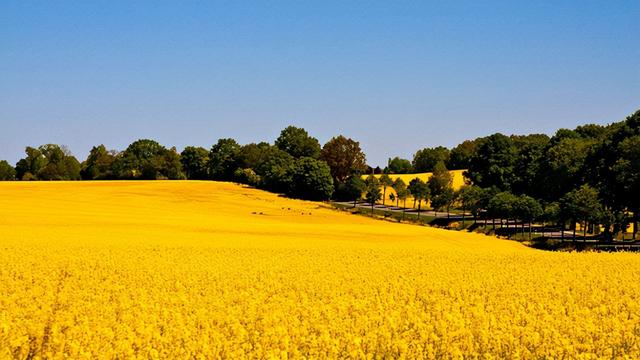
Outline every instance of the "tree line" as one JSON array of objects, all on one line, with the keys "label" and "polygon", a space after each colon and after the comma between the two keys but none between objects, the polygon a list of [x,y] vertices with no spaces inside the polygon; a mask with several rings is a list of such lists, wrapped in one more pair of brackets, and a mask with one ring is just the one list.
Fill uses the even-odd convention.
[{"label": "tree line", "polygon": [[508,136],[498,133],[472,140],[467,140],[450,150],[444,147],[427,148],[417,151],[412,160],[397,158],[389,159],[388,166],[381,172],[390,173],[405,173],[429,171],[437,172],[437,168],[466,169],[464,174],[468,184],[457,192],[441,190],[429,195],[428,191],[420,189],[419,199],[432,198],[434,209],[455,201],[458,206],[471,212],[475,217],[480,214],[489,219],[519,219],[522,225],[535,221],[556,224],[563,230],[569,224],[575,235],[576,223],[580,224],[585,233],[587,228],[602,225],[605,239],[610,239],[633,223],[633,239],[636,238],[640,208],[640,109],[622,121],[603,126],[592,124],[580,126],[574,129],[560,129],[551,137],[544,134],[518,135]]},{"label": "tree line", "polygon": [[[335,199],[357,201],[363,193],[367,201],[386,201],[386,187],[394,187],[393,201],[399,202],[409,195],[419,204],[429,201],[434,208],[460,207],[476,216],[483,213],[486,217],[548,222],[558,224],[564,228],[564,224],[603,225],[606,237],[611,237],[633,223],[635,236],[640,208],[640,109],[622,121],[604,125],[587,124],[573,129],[560,129],[552,136],[540,134],[506,136],[500,133],[465,141],[451,149],[441,146],[417,150],[412,159],[391,158],[384,169],[369,167],[358,142],[342,135],[334,137],[323,146],[304,129],[290,126],[283,130],[273,144],[265,142],[241,145],[231,138],[221,139],[209,149],[190,145],[181,152],[148,139],[137,140],[122,151],[107,150],[103,144],[92,148],[86,160],[79,162],[65,147],[53,144],[25,148],[26,156],[13,167],[5,161],[0,161],[0,180],[81,180],[136,179],[206,179],[238,182],[299,198],[315,200]],[[391,181],[387,177],[361,179],[362,174],[378,173],[404,174],[434,172],[428,184],[417,178],[407,185]],[[450,186],[449,169],[466,169],[465,176],[469,184],[455,193]]]},{"label": "tree line", "polygon": [[322,146],[317,139],[311,136],[302,128],[290,126],[283,130],[273,144],[265,142],[241,145],[231,138],[220,139],[209,149],[196,146],[188,146],[179,154],[175,147],[167,148],[154,140],[144,139],[135,141],[122,151],[108,150],[103,144],[93,147],[85,161],[79,162],[66,147],[52,144],[26,148],[24,157],[14,167],[5,161],[0,161],[0,180],[111,180],[118,179],[175,180],[184,179],[234,181],[299,198],[313,200],[327,200],[340,191],[346,178],[353,173],[363,173],[367,171],[366,158],[358,142],[341,135],[334,137]]}]

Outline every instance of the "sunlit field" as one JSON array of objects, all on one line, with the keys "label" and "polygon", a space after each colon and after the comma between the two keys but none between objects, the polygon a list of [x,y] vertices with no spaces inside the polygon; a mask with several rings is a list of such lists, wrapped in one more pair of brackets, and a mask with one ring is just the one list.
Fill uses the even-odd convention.
[{"label": "sunlit field", "polygon": [[20,182],[0,184],[0,358],[294,358],[603,358],[640,358],[640,255],[621,253],[551,253],[531,249],[516,243],[480,235],[381,221],[331,210],[322,204],[285,199],[269,193],[225,183],[184,181],[114,182]]},{"label": "sunlit field", "polygon": [[[414,179],[417,178],[427,183],[433,174],[429,172],[428,173],[406,174],[389,174],[389,177],[393,180],[402,179],[406,186]],[[465,179],[463,173],[467,170],[450,170],[451,178],[452,181],[451,186],[454,190],[458,190],[465,185]],[[397,203],[389,199],[390,194],[396,195],[395,190],[390,186],[386,188],[384,195],[385,195],[384,203],[388,205],[394,205]],[[410,208],[418,208],[418,204],[413,204],[413,197],[409,195],[407,198],[406,202],[399,202],[398,205]],[[373,175],[377,178],[380,178],[381,174]],[[369,175],[363,175],[362,178],[366,179]],[[379,199],[378,203],[383,203],[383,199]],[[421,207],[424,208],[425,204],[423,203]],[[427,202],[426,206],[429,206],[429,202]]]}]

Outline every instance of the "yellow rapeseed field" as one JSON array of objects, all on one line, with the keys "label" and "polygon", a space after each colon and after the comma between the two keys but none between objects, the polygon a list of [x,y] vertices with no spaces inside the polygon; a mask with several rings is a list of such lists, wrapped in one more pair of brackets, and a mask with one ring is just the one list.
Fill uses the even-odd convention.
[{"label": "yellow rapeseed field", "polygon": [[289,200],[267,193],[223,182],[20,182],[0,184],[0,358],[82,358],[91,359],[132,358],[408,358],[510,358],[640,358],[640,255],[625,253],[556,253],[534,250],[516,243],[485,236],[381,221],[334,211],[318,203]]},{"label": "yellow rapeseed field", "polygon": [[[434,173],[429,172],[427,173],[405,174],[388,174],[390,178],[394,181],[399,178],[402,179],[407,187],[412,179],[418,178],[426,183]],[[449,172],[452,177],[452,187],[454,190],[458,190],[465,185],[465,178],[463,173],[467,170],[450,170]],[[384,194],[384,202],[382,198],[376,203],[384,203],[388,205],[394,205],[397,203],[389,199],[390,194],[396,195],[396,193],[392,187],[387,187],[386,191]],[[418,208],[418,204],[413,204],[413,196],[408,196],[405,205],[404,201],[399,203],[398,205],[402,206],[406,205],[409,208]],[[428,200],[425,205],[424,201],[421,207],[423,208],[430,206]],[[362,178],[365,179],[370,175],[363,175]],[[374,177],[380,178],[381,174],[378,174]]]}]

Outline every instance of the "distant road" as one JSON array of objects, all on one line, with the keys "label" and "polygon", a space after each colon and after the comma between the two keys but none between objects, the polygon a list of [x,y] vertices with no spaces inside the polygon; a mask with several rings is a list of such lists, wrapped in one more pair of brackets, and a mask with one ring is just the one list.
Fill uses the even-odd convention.
[{"label": "distant road", "polygon": [[[378,210],[394,212],[395,213],[403,213],[403,207],[389,206],[390,205],[374,204],[374,209]],[[438,212],[431,210],[420,210],[420,215],[441,218],[447,218],[447,212]],[[462,214],[458,213],[450,213],[449,219],[454,220],[462,220]],[[358,202],[356,207],[360,208],[364,208],[371,209],[371,204],[367,202]],[[347,207],[353,207],[354,202],[333,202],[334,204],[338,204]],[[410,214],[417,215],[419,210],[411,208],[406,208],[405,213]],[[472,215],[467,213],[466,215],[467,219],[471,219]]]}]

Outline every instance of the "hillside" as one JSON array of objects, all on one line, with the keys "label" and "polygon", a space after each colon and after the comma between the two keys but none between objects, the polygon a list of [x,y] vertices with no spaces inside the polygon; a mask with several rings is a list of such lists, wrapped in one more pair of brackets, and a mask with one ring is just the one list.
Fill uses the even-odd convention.
[{"label": "hillside", "polygon": [[487,236],[379,221],[334,211],[323,204],[288,199],[269,193],[228,183],[188,181],[0,182],[0,319],[0,358],[38,356],[85,358],[107,357],[182,358],[302,357],[323,358],[376,356],[441,358],[446,357],[555,358],[581,355],[595,357],[640,356],[640,258],[637,254],[547,253]]}]

